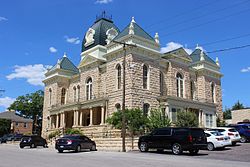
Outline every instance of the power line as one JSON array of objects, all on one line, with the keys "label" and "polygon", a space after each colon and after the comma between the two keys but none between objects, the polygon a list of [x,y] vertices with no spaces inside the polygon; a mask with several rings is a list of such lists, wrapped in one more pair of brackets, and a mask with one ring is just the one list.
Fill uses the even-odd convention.
[{"label": "power line", "polygon": [[166,34],[160,36],[163,37],[167,36],[181,32],[195,28],[200,27],[204,25],[208,24],[222,20],[223,20],[230,17],[241,14],[250,10],[250,9],[245,9],[247,10],[243,10],[239,12],[234,13],[230,15],[229,15],[219,18],[212,20],[209,21],[204,23],[193,26],[192,26],[176,31]]},{"label": "power line", "polygon": [[167,21],[174,19],[176,19],[176,17],[179,17],[187,13],[189,13],[193,12],[202,8],[210,5],[215,2],[217,2],[217,0],[210,2],[203,5],[201,5],[195,8],[185,11],[173,16],[169,17],[165,19],[163,19],[155,23],[149,25],[145,27],[145,29],[148,28],[152,27],[156,25],[164,22]]},{"label": "power line", "polygon": [[[249,3],[250,1],[248,0],[244,1],[243,1],[239,3],[234,4],[224,8],[218,10],[212,11],[212,14],[208,13],[210,14],[206,14],[200,15],[197,17],[190,18],[176,23],[165,26],[163,28],[157,29],[157,33],[158,32],[162,30],[165,30],[176,26],[179,25],[184,24],[189,22],[193,22],[193,21],[203,17],[205,16],[214,15],[214,14],[222,12],[222,11],[230,9],[243,4],[245,3]],[[153,30],[152,30],[148,32],[153,32]]]},{"label": "power line", "polygon": [[214,53],[227,51],[232,50],[240,49],[248,47],[250,47],[250,44],[248,44],[246,45],[234,47],[229,48],[221,49],[216,50],[207,52],[208,53]]}]

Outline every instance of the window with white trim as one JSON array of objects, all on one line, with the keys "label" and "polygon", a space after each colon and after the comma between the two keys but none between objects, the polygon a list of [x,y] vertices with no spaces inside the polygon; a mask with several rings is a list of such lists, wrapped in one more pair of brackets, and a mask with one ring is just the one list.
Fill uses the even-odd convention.
[{"label": "window with white trim", "polygon": [[179,73],[177,73],[176,78],[176,83],[177,97],[183,97],[184,93],[183,94],[184,88],[183,76]]},{"label": "window with white trim", "polygon": [[88,79],[86,83],[86,94],[87,100],[93,99],[92,98],[92,78],[91,77],[89,78]]}]

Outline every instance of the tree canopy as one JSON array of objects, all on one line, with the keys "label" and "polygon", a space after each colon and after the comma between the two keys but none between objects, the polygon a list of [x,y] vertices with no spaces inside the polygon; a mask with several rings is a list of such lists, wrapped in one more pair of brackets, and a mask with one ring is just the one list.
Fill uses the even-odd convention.
[{"label": "tree canopy", "polygon": [[2,135],[10,133],[11,121],[6,119],[0,119],[0,136],[2,136]]},{"label": "tree canopy", "polygon": [[25,118],[33,119],[33,130],[35,133],[39,133],[41,129],[42,117],[43,106],[44,92],[41,90],[39,90],[34,93],[24,95],[17,97],[17,99],[10,105],[9,109],[12,110],[10,109],[17,111],[17,114]]},{"label": "tree canopy", "polygon": [[156,128],[159,128],[169,126],[171,125],[171,122],[169,118],[163,114],[161,110],[159,109],[153,109],[150,111],[150,115],[148,117],[147,127],[148,127],[150,131],[151,131]]},{"label": "tree canopy", "polygon": [[179,127],[198,127],[199,124],[198,119],[195,113],[191,112],[182,111],[177,113],[177,117],[176,126]]}]

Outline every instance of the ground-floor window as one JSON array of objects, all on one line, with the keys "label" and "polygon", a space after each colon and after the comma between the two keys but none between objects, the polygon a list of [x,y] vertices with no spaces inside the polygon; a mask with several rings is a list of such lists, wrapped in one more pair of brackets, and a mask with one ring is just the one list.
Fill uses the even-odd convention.
[{"label": "ground-floor window", "polygon": [[177,114],[179,111],[180,113],[182,109],[180,108],[172,108],[171,111],[171,120],[172,122],[176,122],[177,120]]},{"label": "ground-floor window", "polygon": [[211,114],[206,114],[206,127],[212,127],[213,125],[213,115]]}]

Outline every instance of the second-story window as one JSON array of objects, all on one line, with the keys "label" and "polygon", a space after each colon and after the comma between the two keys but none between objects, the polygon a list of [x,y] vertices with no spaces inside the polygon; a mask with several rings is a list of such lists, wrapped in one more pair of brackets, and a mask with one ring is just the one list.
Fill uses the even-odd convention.
[{"label": "second-story window", "polygon": [[176,86],[177,90],[176,88],[177,93],[177,97],[183,97],[183,89],[184,91],[183,87],[184,83],[183,85],[183,78],[181,74],[179,73],[177,73],[176,78]]},{"label": "second-story window", "polygon": [[76,87],[74,85],[73,90],[74,102],[76,102]]},{"label": "second-story window", "polygon": [[117,89],[121,89],[121,67],[119,63],[116,67],[117,73]]},{"label": "second-story window", "polygon": [[191,99],[195,99],[195,86],[194,81],[191,81],[190,84],[190,93]]},{"label": "second-story window", "polygon": [[50,87],[49,92],[49,104],[51,107],[52,101],[52,89]]},{"label": "second-story window", "polygon": [[160,95],[164,95],[163,94],[164,89],[163,91],[164,82],[164,77],[163,72],[160,72]]},{"label": "second-story window", "polygon": [[61,105],[65,104],[66,90],[65,88],[62,88],[61,93]]},{"label": "second-story window", "polygon": [[80,86],[78,84],[77,89],[77,100],[79,103],[80,99]]},{"label": "second-story window", "polygon": [[215,103],[215,85],[212,81],[211,86],[211,94],[212,102]]},{"label": "second-story window", "polygon": [[88,100],[92,99],[92,78],[88,78],[88,79],[86,83],[86,92],[87,100]]},{"label": "second-story window", "polygon": [[144,89],[148,89],[148,66],[147,65],[143,65],[143,87]]}]

